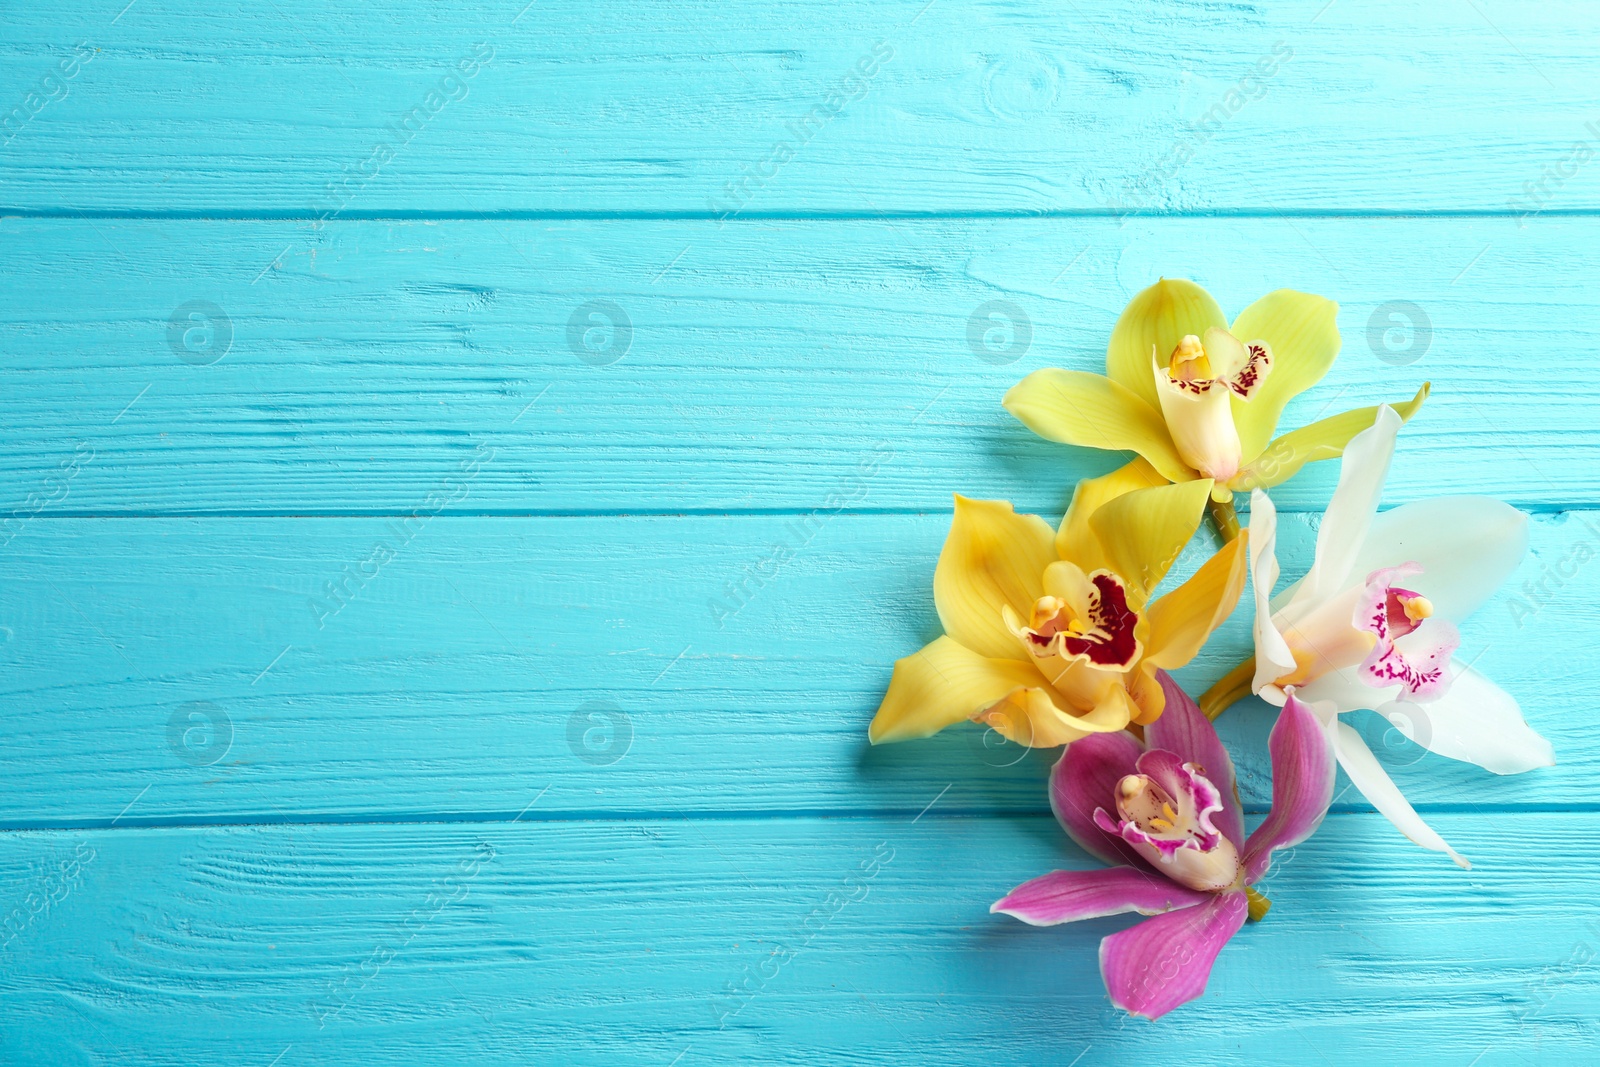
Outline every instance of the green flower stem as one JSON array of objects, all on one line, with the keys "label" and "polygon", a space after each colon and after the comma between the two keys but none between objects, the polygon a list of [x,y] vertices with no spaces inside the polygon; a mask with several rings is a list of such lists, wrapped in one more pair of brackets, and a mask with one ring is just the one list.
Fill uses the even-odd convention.
[{"label": "green flower stem", "polygon": [[1207,718],[1214,721],[1225,709],[1238,700],[1250,695],[1256,667],[1255,658],[1252,656],[1241,663],[1216,683],[1199,698],[1198,705]]},{"label": "green flower stem", "polygon": [[1230,542],[1240,536],[1241,528],[1231,498],[1226,501],[1219,501],[1213,498],[1208,502],[1209,511],[1216,528],[1225,543]]}]

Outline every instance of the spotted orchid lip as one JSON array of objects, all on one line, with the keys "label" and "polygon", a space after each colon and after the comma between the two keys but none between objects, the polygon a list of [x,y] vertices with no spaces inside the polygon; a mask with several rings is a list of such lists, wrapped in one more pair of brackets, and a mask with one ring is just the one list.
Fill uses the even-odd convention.
[{"label": "spotted orchid lip", "polygon": [[1247,402],[1252,398],[1272,368],[1273,358],[1270,349],[1264,341],[1257,340],[1242,346],[1245,354],[1242,364],[1230,372],[1210,377],[1187,379],[1173,374],[1170,370],[1158,370],[1166,379],[1167,384],[1181,391],[1197,396],[1206,394],[1215,389],[1227,389]]},{"label": "spotted orchid lip", "polygon": [[1417,629],[1420,621],[1407,610],[1408,604],[1427,601],[1418,592],[1395,585],[1397,578],[1416,576],[1424,572],[1421,565],[1412,561],[1372,571],[1367,577],[1354,615],[1354,625],[1375,635],[1379,641],[1393,640]]},{"label": "spotted orchid lip", "polygon": [[1254,341],[1247,346],[1221,327],[1206,328],[1203,338],[1186,334],[1166,362],[1152,345],[1150,358],[1155,390],[1163,418],[1179,457],[1196,472],[1224,484],[1236,476],[1244,457],[1233,409],[1234,400],[1250,401],[1272,368],[1272,354],[1266,342]]},{"label": "spotted orchid lip", "polygon": [[1098,830],[1115,835],[1168,879],[1190,889],[1217,892],[1242,884],[1238,849],[1212,821],[1226,810],[1221,792],[1196,763],[1186,762],[1170,751],[1152,748],[1141,755],[1136,764],[1137,773],[1123,776],[1114,788],[1117,820],[1101,807],[1093,813]]},{"label": "spotted orchid lip", "polygon": [[1216,848],[1223,838],[1212,817],[1224,809],[1221,793],[1196,764],[1183,762],[1176,754],[1162,750],[1149,750],[1141,755],[1136,763],[1137,774],[1126,776],[1122,782],[1136,784],[1139,792],[1132,802],[1121,796],[1115,797],[1118,817],[1114,819],[1103,807],[1095,811],[1095,822],[1101,829],[1117,835],[1130,844],[1153,849],[1168,860],[1180,849],[1208,852]]},{"label": "spotted orchid lip", "polygon": [[1083,657],[1096,666],[1119,669],[1130,667],[1140,655],[1140,644],[1136,635],[1140,615],[1129,606],[1126,587],[1118,576],[1108,571],[1100,570],[1088,576],[1094,591],[1088,607],[1087,629],[1080,633],[1046,624],[1044,629],[1024,627],[1023,634],[1038,654],[1056,654],[1068,658]]},{"label": "spotted orchid lip", "polygon": [[1246,400],[1250,400],[1272,367],[1272,355],[1267,345],[1261,341],[1253,341],[1246,346],[1249,353],[1249,357],[1244,367],[1236,373],[1229,386],[1237,395]]},{"label": "spotted orchid lip", "polygon": [[1436,700],[1449,689],[1451,678],[1448,667],[1450,656],[1460,644],[1460,635],[1451,623],[1431,617],[1431,606],[1421,594],[1394,584],[1396,579],[1421,574],[1424,568],[1413,561],[1373,571],[1367,578],[1352,619],[1354,627],[1374,635],[1375,644],[1359,668],[1358,675],[1367,685],[1380,689],[1402,686],[1402,698],[1421,703]]}]

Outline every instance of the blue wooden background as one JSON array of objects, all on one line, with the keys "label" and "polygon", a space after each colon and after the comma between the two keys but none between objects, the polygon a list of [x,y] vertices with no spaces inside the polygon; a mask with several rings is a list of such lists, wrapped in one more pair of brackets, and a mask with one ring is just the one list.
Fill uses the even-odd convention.
[{"label": "blue wooden background", "polygon": [[[877,1064],[1554,1064],[1588,1062],[1600,1038],[1595,627],[1600,624],[1600,288],[1600,28],[1579,0],[1299,0],[1295,2],[510,0],[64,0],[0,14],[0,760],[0,1063],[36,1065]],[[1126,919],[1039,931],[986,911],[1015,882],[1088,862],[1047,815],[1044,755],[986,747],[976,730],[870,751],[864,733],[894,661],[936,633],[930,579],[956,490],[1058,517],[1074,482],[1115,460],[1038,441],[999,408],[1006,386],[1041,365],[1099,369],[1109,328],[1127,297],[1162,274],[1195,277],[1231,311],[1283,285],[1337,298],[1345,351],[1322,388],[1294,403],[1285,423],[1436,387],[1403,435],[1386,501],[1485,490],[1533,513],[1533,552],[1514,582],[1465,628],[1465,654],[1516,694],[1561,765],[1501,780],[1365,728],[1425,815],[1476,864],[1470,873],[1408,844],[1353,791],[1267,883],[1277,908],[1227,947],[1203,999],[1153,1026],[1113,1012],[1096,975],[1095,944]],[[1280,490],[1286,574],[1303,570],[1335,471],[1325,463]],[[1248,701],[1223,718],[1253,811],[1266,796],[1265,707]],[[1201,689],[1249,648],[1243,611],[1181,679]],[[1015,327],[998,352],[969,340],[970,320],[992,300]]]}]

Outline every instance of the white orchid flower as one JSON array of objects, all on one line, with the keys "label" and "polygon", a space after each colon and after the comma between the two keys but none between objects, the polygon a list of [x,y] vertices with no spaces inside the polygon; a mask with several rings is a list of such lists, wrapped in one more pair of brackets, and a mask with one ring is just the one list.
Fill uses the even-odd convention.
[{"label": "white orchid flower", "polygon": [[[1555,764],[1552,745],[1525,723],[1516,700],[1476,670],[1451,658],[1460,641],[1454,625],[1487,600],[1519,564],[1527,551],[1527,516],[1502,502],[1484,497],[1445,497],[1411,503],[1376,514],[1401,418],[1384,406],[1371,427],[1356,435],[1345,448],[1339,483],[1320,525],[1313,566],[1298,583],[1271,599],[1279,571],[1275,555],[1276,511],[1265,492],[1253,491],[1249,527],[1250,570],[1255,596],[1255,655],[1201,699],[1211,717],[1248,690],[1281,707],[1287,686],[1327,717],[1372,708],[1431,751],[1505,775]],[[1413,843],[1447,854],[1462,867],[1471,866],[1421,819],[1354,728],[1340,721],[1335,732],[1337,760],[1354,786]]]}]

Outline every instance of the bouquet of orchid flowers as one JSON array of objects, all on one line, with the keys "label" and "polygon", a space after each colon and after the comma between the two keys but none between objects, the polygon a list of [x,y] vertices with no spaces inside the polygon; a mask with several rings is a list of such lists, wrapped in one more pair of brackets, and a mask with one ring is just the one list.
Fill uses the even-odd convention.
[{"label": "bouquet of orchid flowers", "polygon": [[[1437,753],[1505,775],[1555,763],[1550,744],[1526,725],[1514,698],[1452,655],[1460,642],[1454,625],[1491,596],[1527,552],[1527,518],[1503,502],[1481,497],[1438,498],[1377,512],[1399,427],[1423,405],[1428,386],[1404,403],[1351,410],[1273,437],[1286,402],[1320,381],[1340,349],[1334,302],[1283,289],[1257,300],[1228,325],[1212,296],[1190,281],[1164,279],[1135,296],[1112,329],[1105,376],[1059,369],[1038,370],[1009,390],[1003,405],[1031,430],[1054,442],[1137,453],[1138,458],[1108,475],[1080,482],[1058,529],[1003,502],[956,498],[953,522],[934,574],[934,598],[945,634],[898,663],[869,731],[874,743],[925,737],[965,720],[982,723],[1022,746],[1065,748],[1048,781],[1051,808],[1071,839],[1110,867],[1048,873],[1015,888],[991,908],[1039,926],[1135,911],[1153,918],[1103,939],[1099,962],[1113,1004],[1151,1020],[1202,994],[1216,955],[1247,919],[1260,920],[1271,904],[1255,890],[1275,850],[1307,839],[1332,801],[1336,766],[1411,841],[1469,865],[1419,816],[1343,714],[1369,708],[1397,725],[1414,722],[1423,703],[1431,730],[1412,739]],[[1309,462],[1343,456],[1338,485],[1318,529],[1314,561],[1306,574],[1277,595],[1276,512],[1267,492]],[[1270,736],[1272,808],[1247,838],[1231,760],[1211,723],[1228,705],[1252,693],[1281,708]],[[1189,663],[1237,604],[1248,578],[1253,589],[1255,653],[1194,702],[1167,673]],[[1158,598],[1152,595],[1209,510],[1224,543],[1190,578]],[[1236,492],[1250,492],[1249,528],[1241,530],[1232,505]]]}]

